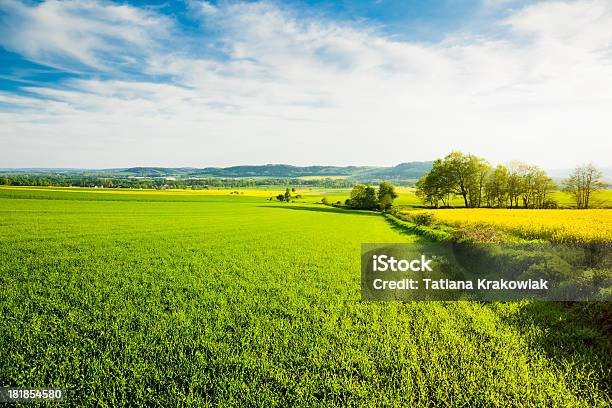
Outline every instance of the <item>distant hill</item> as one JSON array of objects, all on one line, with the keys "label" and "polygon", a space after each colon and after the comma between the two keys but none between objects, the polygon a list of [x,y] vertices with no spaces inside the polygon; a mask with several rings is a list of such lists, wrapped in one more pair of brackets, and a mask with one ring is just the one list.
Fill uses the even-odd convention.
[{"label": "distant hill", "polygon": [[269,177],[292,178],[306,176],[350,176],[359,172],[364,171],[371,168],[367,167],[345,166],[347,167],[329,166],[309,166],[303,167],[281,164],[270,164],[266,165],[251,165],[235,166],[224,168],[206,168],[194,171],[194,174],[221,177]]},{"label": "distant hill", "polygon": [[393,167],[384,167],[367,170],[359,174],[357,178],[364,179],[398,180],[417,179],[432,168],[432,161],[426,161],[424,162],[406,162]]},{"label": "distant hill", "polygon": [[[303,167],[283,164],[251,165],[232,166],[224,168],[210,167],[198,169],[193,168],[136,167],[124,169],[117,169],[121,175],[147,177],[166,177],[170,176],[195,177],[247,178],[252,177],[281,178],[293,178],[309,176],[329,177],[340,176],[360,180],[397,180],[418,179],[423,174],[431,169],[432,162],[410,162],[391,167],[345,166],[307,166]],[[109,169],[104,171],[108,173]]]},{"label": "distant hill", "polygon": [[409,162],[390,167],[354,166],[296,166],[284,164],[249,165],[234,166],[222,168],[218,167],[195,168],[189,167],[172,168],[166,167],[140,167],[105,169],[66,169],[42,168],[0,169],[1,174],[80,176],[105,177],[137,177],[152,178],[175,177],[179,178],[200,177],[239,178],[294,178],[310,176],[324,177],[328,176],[332,178],[336,176],[359,181],[394,180],[411,180],[418,179],[422,174],[431,169],[432,162]]},{"label": "distant hill", "polygon": [[120,169],[112,169],[100,170],[105,173],[124,175],[146,177],[154,177],[177,176],[188,175],[197,169],[191,168],[176,168],[154,167],[132,167],[134,168]]}]

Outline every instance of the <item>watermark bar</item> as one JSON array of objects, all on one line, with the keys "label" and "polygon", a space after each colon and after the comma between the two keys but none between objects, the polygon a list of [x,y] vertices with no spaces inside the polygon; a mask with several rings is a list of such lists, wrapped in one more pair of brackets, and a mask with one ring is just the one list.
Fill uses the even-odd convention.
[{"label": "watermark bar", "polygon": [[46,401],[50,402],[63,400],[65,395],[64,390],[55,388],[38,388],[16,387],[0,387],[0,403],[22,402],[42,402]]},{"label": "watermark bar", "polygon": [[612,258],[610,245],[552,244],[548,243],[528,244],[421,243],[401,244],[374,244],[362,244],[361,263],[361,291],[363,300],[397,300],[401,301],[458,300],[499,301],[523,300],[570,301],[612,301]]}]

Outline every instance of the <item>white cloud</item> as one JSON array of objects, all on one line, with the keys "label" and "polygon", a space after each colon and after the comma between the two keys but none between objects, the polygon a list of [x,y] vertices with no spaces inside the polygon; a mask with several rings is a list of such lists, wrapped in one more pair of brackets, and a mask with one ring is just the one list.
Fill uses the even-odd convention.
[{"label": "white cloud", "polygon": [[89,68],[112,70],[116,64],[135,64],[135,60],[147,53],[155,50],[155,42],[167,36],[173,27],[171,21],[161,15],[125,5],[84,0],[72,1],[63,1],[51,0],[31,5],[12,0],[4,0],[0,3],[5,15],[0,33],[2,45],[8,50],[21,54],[38,63],[70,70]]},{"label": "white cloud", "polygon": [[191,1],[192,8],[198,11],[204,15],[213,15],[217,13],[218,9],[216,6],[207,1],[203,0],[204,1]]},{"label": "white cloud", "polygon": [[[10,23],[12,38],[3,45],[39,61],[59,65],[67,55],[86,65],[110,72],[118,68],[109,62],[108,54],[115,52],[120,63],[141,66],[142,79],[85,79],[68,81],[61,88],[31,87],[26,90],[49,99],[1,94],[0,102],[13,107],[0,115],[4,127],[0,132],[0,159],[8,166],[45,166],[192,165],[196,166],[275,162],[338,164],[393,164],[403,161],[432,159],[454,149],[468,150],[499,162],[517,158],[554,168],[591,160],[609,165],[612,97],[612,3],[605,0],[574,2],[548,2],[526,7],[493,24],[508,32],[503,38],[489,38],[477,35],[452,35],[436,45],[393,40],[368,27],[314,18],[267,3],[192,4],[206,29],[221,33],[216,39],[203,36],[185,41],[173,34],[173,22],[153,12],[98,2],[48,2],[35,7],[10,2],[9,13],[38,24]],[[212,43],[226,58],[202,57]],[[159,75],[173,79],[166,83],[149,82],[146,78]],[[55,158],[48,155],[48,145],[59,149]]]}]

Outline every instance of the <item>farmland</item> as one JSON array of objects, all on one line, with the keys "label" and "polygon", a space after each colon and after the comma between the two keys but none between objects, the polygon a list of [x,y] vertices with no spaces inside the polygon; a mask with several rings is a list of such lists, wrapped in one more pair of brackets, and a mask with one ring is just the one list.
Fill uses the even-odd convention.
[{"label": "farmland", "polygon": [[[0,383],[23,386],[50,385],[66,389],[68,404],[76,406],[177,406],[244,405],[257,406],[318,405],[423,406],[440,405],[493,406],[523,405],[608,406],[612,387],[610,339],[555,304],[450,302],[360,302],[359,258],[361,242],[410,242],[424,239],[395,229],[378,213],[346,210],[312,204],[325,195],[340,200],[349,196],[347,191],[298,190],[304,197],[292,204],[268,201],[274,190],[164,191],[0,188],[0,379]],[[414,198],[407,190],[399,197],[407,203]]]},{"label": "farmland", "polygon": [[[548,241],[564,243],[570,242],[587,243],[608,243],[612,241],[612,211],[607,209],[573,210],[569,209],[561,210],[498,209],[479,208],[481,209],[440,209],[429,212],[438,220],[451,225],[464,226],[483,224],[498,227],[528,239],[544,239]],[[407,213],[422,213],[427,211],[417,210],[419,211],[407,211]]]}]

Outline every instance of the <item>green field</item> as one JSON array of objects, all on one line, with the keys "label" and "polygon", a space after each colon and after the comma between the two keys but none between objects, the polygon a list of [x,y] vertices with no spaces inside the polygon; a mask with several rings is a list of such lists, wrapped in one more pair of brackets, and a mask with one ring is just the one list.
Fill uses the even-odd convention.
[{"label": "green field", "polygon": [[607,406],[612,402],[611,339],[572,317],[561,305],[538,303],[416,302],[360,302],[360,244],[370,242],[407,242],[423,239],[398,231],[377,213],[341,210],[311,203],[315,193],[292,205],[267,201],[265,195],[202,195],[131,191],[132,194],[0,189],[0,385],[60,387],[66,389],[68,406],[286,406],[290,405],[447,406]]},{"label": "green field", "polygon": [[[403,187],[396,187],[399,195],[394,204],[401,207],[423,207],[424,203],[414,194],[414,189]],[[338,189],[323,193],[316,191],[308,192],[302,201],[309,201],[311,197],[320,199],[325,196],[330,203],[338,201],[344,202],[344,200],[350,196],[350,190]],[[612,189],[599,191],[594,195],[592,205],[595,208],[612,208]],[[551,198],[557,202],[560,208],[575,208],[575,203],[570,195],[561,191],[556,191],[551,193]],[[464,207],[463,197],[456,196],[451,199],[451,205],[455,207]]]}]

